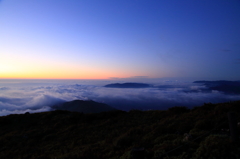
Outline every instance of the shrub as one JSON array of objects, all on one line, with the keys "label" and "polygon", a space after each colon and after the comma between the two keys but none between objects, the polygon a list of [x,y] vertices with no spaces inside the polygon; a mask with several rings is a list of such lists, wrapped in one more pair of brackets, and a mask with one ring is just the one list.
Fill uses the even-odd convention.
[{"label": "shrub", "polygon": [[195,154],[195,158],[193,159],[212,158],[224,159],[227,158],[234,158],[238,157],[235,155],[238,154],[237,148],[238,147],[231,143],[228,137],[222,137],[214,135],[209,135],[204,141],[200,143],[200,145]]},{"label": "shrub", "polygon": [[187,107],[179,106],[174,106],[176,107],[172,107],[167,110],[170,112],[171,112],[175,114],[180,114],[184,113],[189,112],[189,109]]}]

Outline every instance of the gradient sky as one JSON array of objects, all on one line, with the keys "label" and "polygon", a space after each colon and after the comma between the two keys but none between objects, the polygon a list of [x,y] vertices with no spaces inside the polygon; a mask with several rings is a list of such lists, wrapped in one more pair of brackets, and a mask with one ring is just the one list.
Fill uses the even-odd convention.
[{"label": "gradient sky", "polygon": [[0,0],[0,78],[36,78],[86,79],[128,78],[136,76],[142,76],[150,78],[160,78],[169,77],[182,78],[209,79],[240,80],[240,0],[119,0]]}]

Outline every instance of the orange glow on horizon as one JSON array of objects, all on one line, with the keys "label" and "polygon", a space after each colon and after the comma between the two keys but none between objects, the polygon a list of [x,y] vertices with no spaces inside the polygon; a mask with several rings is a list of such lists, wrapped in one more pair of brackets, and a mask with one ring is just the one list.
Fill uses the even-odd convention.
[{"label": "orange glow on horizon", "polygon": [[13,59],[7,56],[0,59],[0,79],[96,79],[94,80],[101,79],[109,79],[113,77],[120,78],[127,78],[139,73],[133,73],[133,70],[126,70],[116,69],[109,67],[108,68],[95,65],[84,65],[86,64],[60,62],[42,59],[37,59],[39,60],[28,58],[23,60]]},{"label": "orange glow on horizon", "polygon": [[27,59],[27,61],[23,60],[24,61],[18,60],[0,59],[0,79],[76,79],[91,79],[95,80],[99,79],[122,78],[127,78],[139,75],[142,72],[129,69],[130,70],[125,70],[117,68],[113,68],[109,67],[108,68],[99,66],[91,65],[78,64],[70,63],[58,62],[46,60],[40,60],[42,59],[37,60]]},{"label": "orange glow on horizon", "polygon": [[0,79],[108,79],[110,76],[104,74],[94,73],[81,73],[65,72],[60,72],[56,71],[54,72],[50,71],[52,72],[48,72],[42,73],[44,72],[36,73],[10,73],[0,74]]},{"label": "orange glow on horizon", "polygon": [[72,80],[82,80],[80,79],[89,80],[101,80],[115,78],[128,78],[135,77],[127,74],[125,74],[119,75],[121,74],[116,74],[98,73],[80,73],[66,72],[62,72],[60,73],[56,71],[57,72],[34,73],[36,74],[26,73],[6,73],[4,74],[0,73],[0,79],[47,79]]},{"label": "orange glow on horizon", "polygon": [[63,70],[50,70],[46,71],[40,70],[37,72],[27,71],[29,72],[21,71],[20,71],[0,72],[0,79],[67,79],[71,80],[71,79],[75,80],[80,79],[98,80],[105,79],[109,79],[114,77],[119,78],[127,78],[131,77],[131,75],[125,74],[120,74],[108,72],[100,71],[77,71],[65,69],[66,70],[61,69]]}]

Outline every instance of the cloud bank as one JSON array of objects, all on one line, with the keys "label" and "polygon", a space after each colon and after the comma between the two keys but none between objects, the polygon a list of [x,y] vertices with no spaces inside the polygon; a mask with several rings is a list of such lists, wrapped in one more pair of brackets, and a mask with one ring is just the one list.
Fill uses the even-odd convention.
[{"label": "cloud bank", "polygon": [[67,101],[70,101],[78,99],[83,100],[93,100],[97,102],[105,103],[117,109],[123,110],[127,111],[133,109],[148,110],[153,109],[164,110],[174,106],[185,106],[190,107],[199,106],[205,103],[212,103],[225,102],[237,100],[240,100],[240,95],[236,94],[228,94],[215,90],[211,90],[202,84],[190,83],[185,84],[176,82],[174,84],[164,83],[146,88],[108,88],[103,85],[85,84],[81,84],[81,82],[77,82],[74,84],[68,82],[59,84],[51,83],[43,83],[31,84],[26,84],[19,83],[18,85],[8,84],[0,85],[0,116],[11,114],[19,114],[27,112],[33,113],[37,112],[50,111],[53,105]]}]

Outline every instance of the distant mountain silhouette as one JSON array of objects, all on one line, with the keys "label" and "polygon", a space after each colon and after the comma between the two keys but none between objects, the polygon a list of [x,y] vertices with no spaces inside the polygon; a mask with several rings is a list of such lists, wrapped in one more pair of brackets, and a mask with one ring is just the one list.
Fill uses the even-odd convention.
[{"label": "distant mountain silhouette", "polygon": [[227,94],[240,94],[240,81],[228,81],[223,80],[219,81],[196,81],[193,83],[200,83],[204,85],[210,90],[215,90],[220,91]]},{"label": "distant mountain silhouette", "polygon": [[96,113],[108,111],[116,110],[115,108],[111,107],[106,104],[102,103],[99,103],[94,101],[88,100],[90,101],[78,100],[73,100],[75,101],[65,102],[65,103],[53,106],[52,108],[58,110],[65,110],[77,112],[88,113]]},{"label": "distant mountain silhouette", "polygon": [[105,85],[105,87],[116,88],[143,88],[152,87],[152,85],[143,83],[121,83],[123,84],[119,83],[115,83],[111,84]]}]

